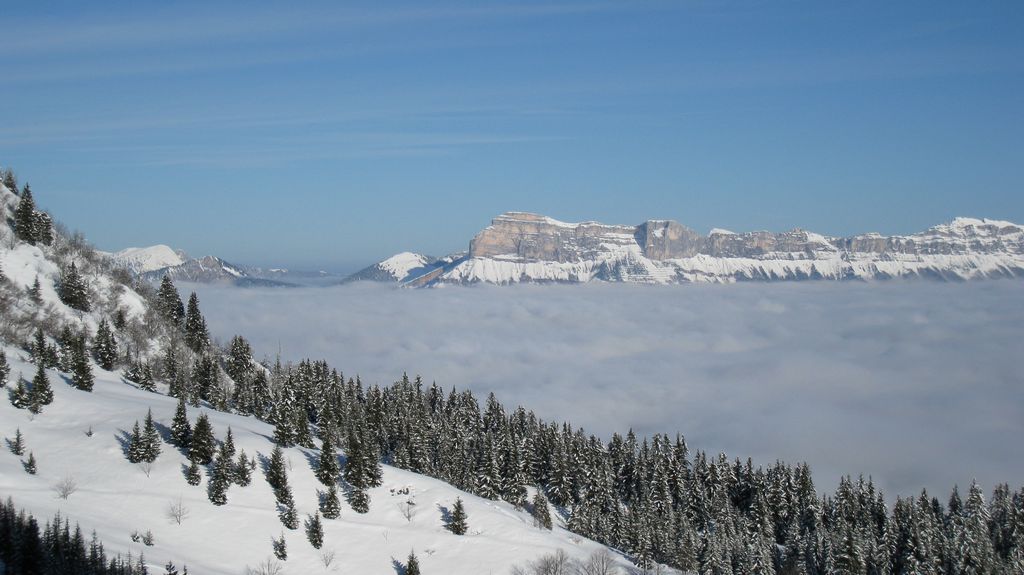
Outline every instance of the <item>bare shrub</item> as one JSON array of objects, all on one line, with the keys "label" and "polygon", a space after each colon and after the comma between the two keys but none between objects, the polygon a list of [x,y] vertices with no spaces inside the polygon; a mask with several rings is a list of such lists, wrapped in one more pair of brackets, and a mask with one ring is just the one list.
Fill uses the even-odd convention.
[{"label": "bare shrub", "polygon": [[578,572],[579,567],[569,556],[564,550],[560,549],[549,555],[542,556],[536,560],[528,563],[525,567],[519,566],[514,566],[511,571],[512,575],[573,575]]},{"label": "bare shrub", "polygon": [[179,525],[190,515],[190,509],[183,505],[183,500],[179,497],[178,501],[171,501],[166,509],[166,516],[172,521]]},{"label": "bare shrub", "polygon": [[320,557],[321,561],[325,568],[329,570],[334,561],[337,553],[333,550],[329,551],[320,551]]},{"label": "bare shrub", "polygon": [[246,566],[246,575],[280,575],[283,571],[283,567],[279,560],[268,558],[254,567]]},{"label": "bare shrub", "polygon": [[586,561],[577,566],[576,572],[580,575],[616,575],[622,572],[615,563],[613,555],[606,549],[601,549],[591,554]]},{"label": "bare shrub", "polygon": [[415,516],[417,511],[416,507],[416,503],[413,498],[409,498],[409,499],[398,504],[399,509],[403,517],[407,519],[407,522],[411,522]]},{"label": "bare shrub", "polygon": [[78,487],[77,483],[72,476],[66,476],[61,480],[53,485],[53,489],[57,496],[66,501],[71,495],[77,491]]}]

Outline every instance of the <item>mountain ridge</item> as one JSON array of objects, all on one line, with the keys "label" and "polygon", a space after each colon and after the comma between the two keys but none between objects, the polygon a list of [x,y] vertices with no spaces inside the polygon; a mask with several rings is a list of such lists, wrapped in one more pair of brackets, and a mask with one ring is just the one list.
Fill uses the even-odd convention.
[{"label": "mountain ridge", "polygon": [[[673,220],[648,220],[636,226],[606,224],[593,221],[571,223],[528,212],[506,212],[496,217],[470,241],[468,251],[432,261],[430,266],[399,268],[393,265],[396,255],[350,276],[347,281],[365,280],[390,281],[413,287],[447,285],[537,283],[584,283],[595,281],[656,284],[713,283],[822,279],[843,280],[870,280],[920,277],[952,281],[989,278],[1024,277],[1024,227],[1006,220],[960,217],[915,234],[886,236],[873,232],[844,237],[828,236],[798,228],[782,232],[756,231],[738,233],[716,228],[705,236]],[[404,259],[426,258],[411,252],[402,253]]]}]

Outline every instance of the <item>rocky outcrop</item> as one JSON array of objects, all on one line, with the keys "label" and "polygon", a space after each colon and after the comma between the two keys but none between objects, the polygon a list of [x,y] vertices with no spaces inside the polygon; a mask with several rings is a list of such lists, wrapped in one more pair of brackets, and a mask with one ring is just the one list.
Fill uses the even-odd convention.
[{"label": "rocky outcrop", "polygon": [[364,274],[363,280],[372,274],[413,286],[485,283],[579,283],[599,281],[667,284],[672,283],[831,279],[884,279],[902,277],[921,277],[954,280],[1000,277],[1024,277],[1024,228],[1010,222],[961,218],[909,236],[858,235],[846,238],[825,236],[799,229],[783,232],[756,231],[739,234],[716,229],[706,237],[672,220],[650,220],[637,226],[608,225],[595,222],[567,223],[537,214],[510,212],[498,216],[470,242],[470,251],[419,267],[394,265],[394,260],[407,261],[412,254],[402,254],[376,265],[379,273]]}]

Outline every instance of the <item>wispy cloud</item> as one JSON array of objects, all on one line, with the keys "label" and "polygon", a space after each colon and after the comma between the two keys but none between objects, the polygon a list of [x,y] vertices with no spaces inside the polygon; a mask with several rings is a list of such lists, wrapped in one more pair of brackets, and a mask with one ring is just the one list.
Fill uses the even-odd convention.
[{"label": "wispy cloud", "polygon": [[1024,307],[1018,281],[959,285],[909,283],[878,285],[820,284],[689,286],[666,289],[610,285],[465,289],[399,290],[367,285],[325,289],[255,290],[198,287],[211,328],[222,339],[241,332],[252,338],[258,352],[272,356],[280,348],[286,358],[325,357],[352,376],[359,373],[366,381],[388,383],[407,370],[444,385],[496,393],[506,402],[528,406],[547,418],[564,418],[601,434],[633,428],[642,433],[682,431],[696,447],[769,463],[778,458],[812,463],[825,489],[842,473],[872,474],[888,492],[913,493],[923,486],[943,491],[976,477],[988,485],[1024,477],[1024,446],[1014,439],[1024,435],[1024,397],[1016,355],[1024,330]]},{"label": "wispy cloud", "polygon": [[319,9],[293,7],[286,11],[251,8],[227,12],[209,10],[203,7],[181,8],[165,7],[158,11],[130,17],[42,24],[10,22],[20,32],[0,37],[0,53],[16,56],[61,53],[97,52],[210,44],[222,45],[274,40],[274,38],[436,22],[473,22],[560,16],[625,9],[621,3],[574,2],[570,3],[521,3],[481,5],[476,4],[393,7],[375,6],[371,9],[337,5]]}]

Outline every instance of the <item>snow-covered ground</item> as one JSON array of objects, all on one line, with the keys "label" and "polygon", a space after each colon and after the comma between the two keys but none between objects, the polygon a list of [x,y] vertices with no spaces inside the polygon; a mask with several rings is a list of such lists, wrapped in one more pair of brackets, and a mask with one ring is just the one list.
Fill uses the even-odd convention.
[{"label": "snow-covered ground", "polygon": [[[95,368],[96,384],[92,394],[74,389],[57,371],[48,371],[56,399],[36,416],[0,400],[0,436],[13,438],[18,427],[38,462],[38,474],[29,476],[22,468],[22,459],[5,448],[0,455],[0,493],[44,522],[58,512],[80,525],[87,534],[94,528],[110,553],[143,553],[156,574],[168,560],[188,565],[191,573],[237,575],[273,556],[270,539],[284,533],[289,551],[284,574],[343,573],[392,575],[413,549],[425,573],[466,574],[508,573],[510,567],[560,548],[580,559],[602,547],[557,527],[551,533],[532,526],[530,515],[505,503],[480,499],[433,479],[385,466],[382,486],[370,490],[370,513],[358,515],[345,504],[339,519],[324,519],[324,547],[319,551],[311,547],[301,526],[296,532],[284,529],[277,516],[274,494],[258,469],[249,487],[231,486],[226,506],[214,506],[206,497],[206,477],[200,486],[187,485],[182,470],[187,458],[167,442],[148,475],[141,466],[127,462],[122,446],[123,435],[152,408],[155,421],[166,431],[170,424],[177,403],[173,398],[142,391],[122,382],[118,375]],[[230,425],[237,445],[251,456],[271,454],[272,427],[255,419],[206,410],[220,440]],[[292,447],[285,450],[290,465],[289,476],[300,518],[317,511],[318,489],[324,489],[313,474],[311,459],[319,452]],[[450,508],[457,497],[463,498],[468,515],[469,534],[457,537],[443,528],[442,507]],[[23,359],[23,352],[7,346],[12,381],[20,374],[31,380],[36,368]],[[53,485],[71,477],[78,489],[65,500],[58,497]],[[167,508],[180,500],[189,513],[180,526],[167,515]],[[156,543],[151,548],[132,541],[130,534],[152,531]],[[410,499],[415,500],[415,515],[408,521],[399,505]],[[331,566],[325,568],[321,553],[336,552]],[[189,408],[193,424],[201,409]],[[623,566],[630,565],[626,558],[617,557]]]}]

